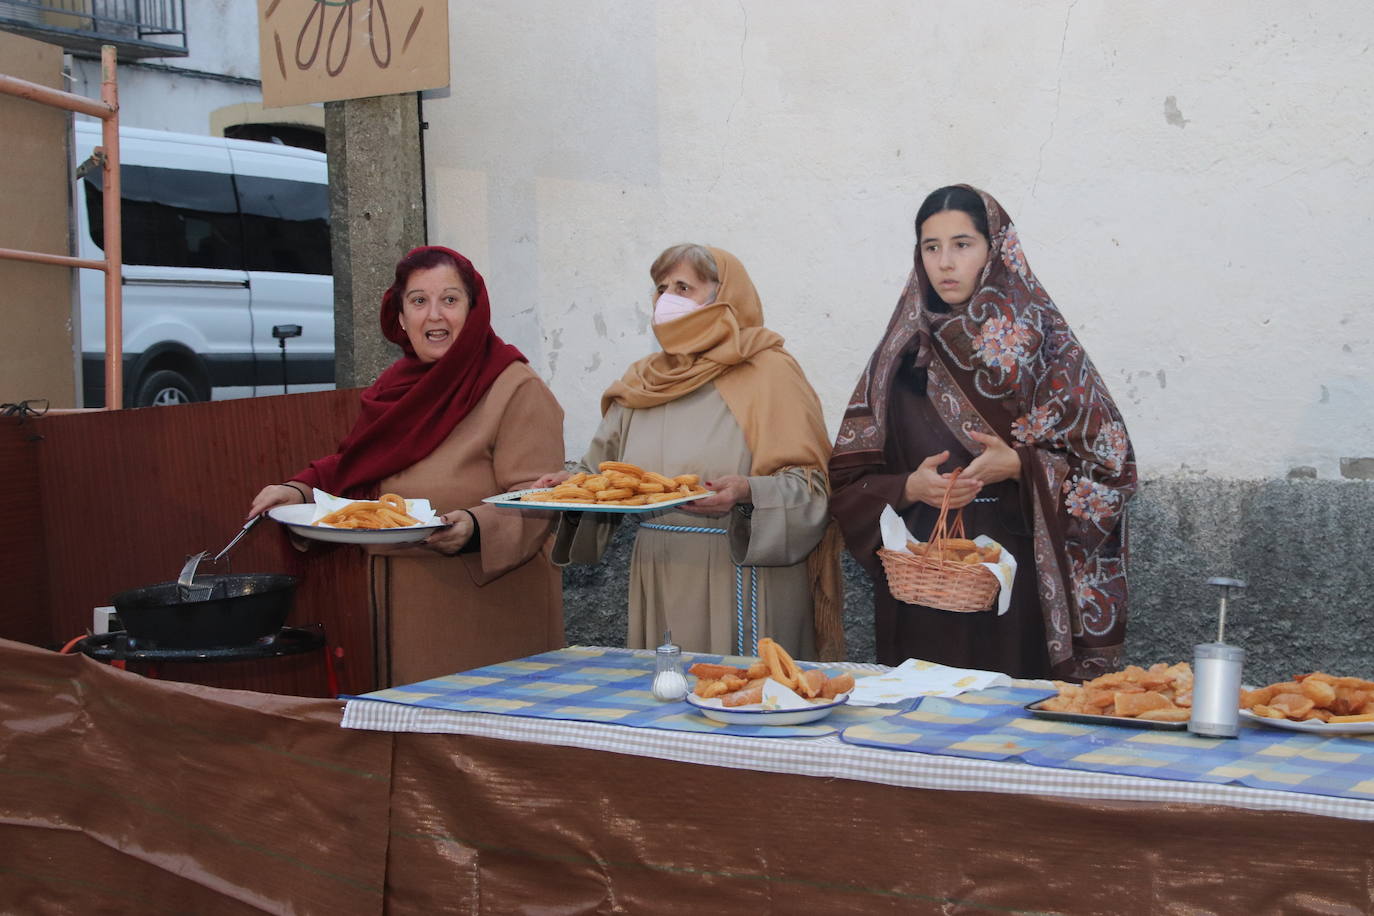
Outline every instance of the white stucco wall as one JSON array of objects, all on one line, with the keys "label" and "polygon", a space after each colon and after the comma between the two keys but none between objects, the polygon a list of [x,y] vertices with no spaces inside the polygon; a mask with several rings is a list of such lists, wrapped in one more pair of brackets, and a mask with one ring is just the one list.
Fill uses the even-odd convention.
[{"label": "white stucco wall", "polygon": [[566,407],[568,452],[578,454],[597,424],[599,394],[630,361],[652,350],[648,264],[668,244],[691,240],[728,248],[744,260],[761,292],[768,324],[784,335],[820,394],[833,433],[861,367],[880,336],[911,264],[914,211],[929,189],[964,180],[992,191],[1016,220],[1030,263],[1079,334],[1121,405],[1145,476],[1280,477],[1299,464],[1337,478],[1341,457],[1374,456],[1374,287],[1364,262],[1374,243],[1371,209],[1374,8],[1363,2],[1131,4],[1054,0],[938,4],[891,0],[451,0],[452,87],[425,95],[430,240],[464,249],[488,278],[499,331],[527,352]]}]

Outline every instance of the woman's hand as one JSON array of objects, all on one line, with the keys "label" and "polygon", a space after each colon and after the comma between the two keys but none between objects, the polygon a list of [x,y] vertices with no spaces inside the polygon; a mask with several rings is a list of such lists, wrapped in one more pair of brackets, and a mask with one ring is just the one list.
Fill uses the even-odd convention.
[{"label": "woman's hand", "polygon": [[475,527],[473,518],[467,510],[457,509],[440,516],[440,521],[449,526],[436,532],[422,542],[420,546],[446,556],[456,556],[472,537]]},{"label": "woman's hand", "polygon": [[560,471],[543,475],[535,481],[531,486],[532,489],[546,489],[551,488],[563,482],[572,476],[570,472],[566,471]]},{"label": "woman's hand", "polygon": [[949,504],[952,508],[963,508],[976,497],[982,486],[981,482],[975,479],[970,480],[963,475],[951,486],[950,479],[951,475],[939,473],[938,467],[950,457],[947,449],[924,460],[919,467],[908,476],[903,493],[906,505],[901,508],[920,502],[939,509],[947,491],[951,489]]},{"label": "woman's hand", "polygon": [[1015,450],[999,437],[970,430],[967,434],[985,447],[982,453],[972,460],[961,476],[961,480],[966,479],[976,480],[985,485],[1001,482],[1010,479],[1019,480],[1021,469],[1021,461]]},{"label": "woman's hand", "polygon": [[726,475],[704,483],[706,489],[713,491],[712,495],[677,506],[677,510],[693,514],[710,515],[720,515],[739,504],[749,504],[752,500],[751,489],[748,478],[738,475]]},{"label": "woman's hand", "polygon": [[305,502],[304,494],[294,487],[285,485],[270,485],[262,489],[254,499],[247,517],[253,518],[278,505],[301,504]]}]

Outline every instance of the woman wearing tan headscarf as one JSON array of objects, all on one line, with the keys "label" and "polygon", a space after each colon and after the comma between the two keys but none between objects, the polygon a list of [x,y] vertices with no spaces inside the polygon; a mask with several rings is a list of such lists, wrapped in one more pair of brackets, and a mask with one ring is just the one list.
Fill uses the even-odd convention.
[{"label": "woman wearing tan headscarf", "polygon": [[[754,655],[759,637],[770,636],[801,658],[842,657],[837,534],[827,537],[829,441],[818,398],[778,334],[764,327],[760,299],[743,265],[728,251],[681,244],[663,252],[650,270],[658,291],[653,329],[662,349],[634,363],[602,396],[603,420],[580,465],[592,471],[604,460],[624,461],[668,475],[697,474],[713,495],[664,512],[640,516],[630,575],[628,646],[641,648],[656,646],[666,629],[688,651]],[[554,548],[555,563],[598,563],[621,516],[565,512]],[[551,473],[538,483],[544,487],[568,475]]]}]

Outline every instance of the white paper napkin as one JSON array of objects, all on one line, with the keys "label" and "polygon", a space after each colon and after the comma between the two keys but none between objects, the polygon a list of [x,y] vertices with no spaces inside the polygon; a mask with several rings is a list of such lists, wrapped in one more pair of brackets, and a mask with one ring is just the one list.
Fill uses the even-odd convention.
[{"label": "white paper napkin", "polygon": [[773,710],[786,710],[808,708],[815,704],[770,677],[765,680],[763,687],[763,694],[762,705],[764,709]]},{"label": "white paper napkin", "polygon": [[899,702],[905,699],[923,696],[955,696],[965,691],[985,689],[989,687],[1010,685],[1013,681],[1008,675],[985,670],[955,668],[923,660],[909,659],[886,673],[858,677],[849,698],[850,705],[869,706]]},{"label": "white paper napkin", "polygon": [[[1001,584],[998,596],[997,612],[999,616],[1007,613],[1017,566],[1016,558],[1002,545],[985,535],[979,535],[971,540],[980,547],[995,545],[1002,549],[998,562],[980,564],[995,574]],[[907,545],[909,540],[921,543],[909,531],[898,514],[889,506],[885,506],[879,520],[883,548],[912,555]]]},{"label": "white paper napkin", "polygon": [[[314,487],[313,492],[315,509],[311,520],[312,524],[325,516],[357,501],[350,499],[336,496]],[[419,520],[418,524],[404,527],[421,527],[443,524],[427,499],[405,499],[408,514]]]}]

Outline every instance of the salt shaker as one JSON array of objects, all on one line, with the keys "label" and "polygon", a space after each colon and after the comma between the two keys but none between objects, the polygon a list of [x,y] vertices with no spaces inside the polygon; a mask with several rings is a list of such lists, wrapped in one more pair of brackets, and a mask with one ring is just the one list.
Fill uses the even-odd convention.
[{"label": "salt shaker", "polygon": [[1198,644],[1194,650],[1194,686],[1189,731],[1202,736],[1215,737],[1236,737],[1239,729],[1239,695],[1245,650],[1224,643],[1224,631],[1228,597],[1231,589],[1243,589],[1247,584],[1241,580],[1217,577],[1209,579],[1208,584],[1221,588],[1217,640],[1213,643]]},{"label": "salt shaker", "polygon": [[664,644],[656,649],[656,668],[651,690],[655,699],[666,702],[683,700],[687,692],[687,681],[682,666],[682,656],[680,647],[671,642],[671,631],[665,631]]}]

